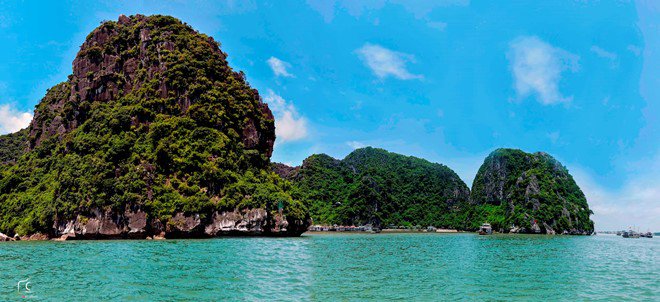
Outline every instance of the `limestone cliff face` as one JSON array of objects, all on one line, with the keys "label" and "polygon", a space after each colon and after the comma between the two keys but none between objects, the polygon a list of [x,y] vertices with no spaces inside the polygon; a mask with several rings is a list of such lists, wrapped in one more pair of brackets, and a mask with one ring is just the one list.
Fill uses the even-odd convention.
[{"label": "limestone cliff face", "polygon": [[199,237],[229,234],[262,235],[300,235],[309,224],[306,206],[291,197],[285,184],[269,169],[275,136],[274,117],[256,90],[250,87],[243,74],[232,70],[218,42],[174,18],[166,16],[122,16],[116,21],[104,22],[87,36],[72,64],[72,74],[63,82],[51,88],[36,107],[31,125],[19,136],[18,144],[11,136],[15,150],[4,156],[13,163],[0,166],[0,232],[25,236],[40,234],[50,237],[65,236],[70,239],[105,238],[142,238],[154,235],[169,237]]},{"label": "limestone cliff face", "polygon": [[498,149],[488,156],[480,168],[473,184],[471,195],[471,204],[477,208],[482,207],[489,210],[477,215],[474,219],[487,221],[497,224],[496,228],[500,228],[506,231],[530,233],[555,233],[590,234],[593,230],[593,222],[588,218],[592,213],[589,209],[586,198],[565,167],[550,155],[540,152],[530,154],[519,150],[509,149]]},{"label": "limestone cliff face", "polygon": [[293,221],[289,223],[285,216],[275,214],[273,218],[265,209],[257,208],[222,212],[214,212],[209,219],[202,218],[199,213],[187,214],[179,212],[164,224],[159,219],[149,219],[148,214],[140,210],[134,211],[127,209],[123,214],[111,211],[102,212],[96,209],[86,216],[80,215],[74,219],[53,225],[54,232],[49,236],[23,236],[21,240],[45,240],[51,237],[60,238],[64,240],[99,239],[139,239],[157,236],[164,238],[199,238],[234,235],[275,236],[298,236],[307,230],[308,221]]}]

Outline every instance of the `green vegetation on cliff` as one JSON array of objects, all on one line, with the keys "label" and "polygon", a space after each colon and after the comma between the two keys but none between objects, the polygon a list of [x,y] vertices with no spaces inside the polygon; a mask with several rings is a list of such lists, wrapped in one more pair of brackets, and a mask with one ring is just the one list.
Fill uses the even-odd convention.
[{"label": "green vegetation on cliff", "polygon": [[[254,208],[263,208],[274,214],[282,204],[287,219],[303,221],[308,213],[306,207],[289,195],[290,185],[267,168],[275,137],[273,116],[256,91],[249,86],[242,73],[232,71],[218,43],[171,16],[139,16],[121,17],[118,22],[105,22],[88,36],[73,64],[73,73],[68,80],[51,88],[35,109],[34,119],[28,129],[0,138],[0,143],[9,147],[0,153],[3,162],[16,159],[16,164],[3,166],[0,170],[0,232],[25,234],[37,232],[52,233],[55,225],[98,210],[121,214],[127,209],[146,211],[149,221],[166,224],[175,213],[200,214],[202,220],[208,219],[214,211]],[[18,157],[24,145],[27,152]]]},{"label": "green vegetation on cliff", "polygon": [[566,232],[576,234],[589,233],[593,232],[593,221],[588,217],[593,213],[589,208],[585,196],[565,167],[550,155],[540,152],[531,154],[515,149],[497,149],[488,156],[479,170],[474,181],[471,194],[471,202],[473,206],[467,208],[472,228],[476,228],[483,222],[490,222],[496,230],[503,229],[507,231],[515,225],[518,232],[562,233]]},{"label": "green vegetation on cliff", "polygon": [[11,163],[15,162],[25,151],[27,147],[27,135],[28,133],[27,128],[14,133],[9,134],[0,136],[0,164],[4,164]]},{"label": "green vegetation on cliff", "polygon": [[[461,209],[469,200],[469,189],[455,172],[443,165],[429,162],[422,159],[388,152],[384,150],[368,147],[354,151],[341,161],[322,154],[309,156],[298,170],[278,172],[293,181],[297,190],[296,196],[308,203],[314,223],[321,224],[359,225],[370,223],[385,227],[389,225],[413,226],[418,225],[427,226],[463,228],[465,219],[461,214]],[[276,170],[283,170],[280,165]]]}]

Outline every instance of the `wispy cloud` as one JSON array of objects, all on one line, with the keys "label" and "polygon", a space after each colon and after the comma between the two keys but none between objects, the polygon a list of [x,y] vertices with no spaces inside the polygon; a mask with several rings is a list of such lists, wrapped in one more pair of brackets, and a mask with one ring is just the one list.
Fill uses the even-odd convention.
[{"label": "wispy cloud", "polygon": [[572,100],[572,96],[566,97],[561,94],[559,90],[559,83],[561,79],[562,72],[566,70],[576,71],[579,67],[578,62],[579,57],[562,49],[554,47],[535,36],[525,36],[515,39],[510,45],[510,50],[508,56],[515,83],[514,86],[520,99],[535,94],[538,101],[545,105],[569,102]]},{"label": "wispy cloud", "polygon": [[12,133],[27,127],[30,123],[33,117],[32,113],[28,112],[22,112],[12,107],[11,105],[6,104],[4,105],[0,105],[0,134]]},{"label": "wispy cloud", "polygon": [[383,9],[387,7],[394,7],[394,9],[403,9],[418,19],[424,18],[431,13],[434,9],[452,6],[465,6],[469,5],[470,0],[443,0],[427,1],[423,0],[419,1],[407,0],[379,0],[365,1],[343,0],[307,0],[308,5],[314,10],[321,14],[327,23],[332,22],[336,14],[345,13],[358,19],[364,15],[368,16],[367,12],[371,12]]},{"label": "wispy cloud", "polygon": [[634,45],[628,45],[627,50],[633,53],[633,54],[637,56],[641,55],[642,51],[643,50],[639,47]]},{"label": "wispy cloud", "polygon": [[287,69],[291,67],[291,65],[290,64],[275,57],[270,57],[267,61],[268,64],[272,70],[275,75],[275,76],[292,77],[293,77],[293,74],[289,73]]},{"label": "wispy cloud", "polygon": [[268,90],[268,94],[264,99],[271,109],[275,116],[276,136],[279,142],[287,142],[300,140],[306,138],[308,134],[308,121],[298,113],[293,103],[286,100],[272,90]]},{"label": "wispy cloud", "polygon": [[444,31],[446,29],[447,25],[447,23],[446,22],[430,21],[426,24],[431,28],[436,29],[440,31]]},{"label": "wispy cloud", "polygon": [[610,63],[610,67],[615,69],[618,65],[618,56],[616,53],[608,51],[598,46],[595,45],[590,48],[591,51],[599,57],[608,60]]},{"label": "wispy cloud", "polygon": [[560,132],[558,131],[553,131],[555,132],[551,132],[547,133],[547,136],[553,144],[556,144],[558,141],[560,137]]},{"label": "wispy cloud", "polygon": [[358,141],[349,141],[345,143],[353,149],[358,149],[363,148],[367,146],[366,144]]},{"label": "wispy cloud", "polygon": [[421,75],[413,74],[407,70],[406,64],[410,62],[414,63],[415,59],[412,55],[391,50],[375,44],[366,43],[364,46],[356,50],[357,54],[367,67],[369,67],[378,78],[383,79],[391,76],[402,80],[419,79],[424,77]]},{"label": "wispy cloud", "polygon": [[613,60],[617,59],[617,55],[615,53],[604,50],[604,49],[594,45],[595,46],[592,46],[590,50],[595,53],[599,57],[608,59]]}]

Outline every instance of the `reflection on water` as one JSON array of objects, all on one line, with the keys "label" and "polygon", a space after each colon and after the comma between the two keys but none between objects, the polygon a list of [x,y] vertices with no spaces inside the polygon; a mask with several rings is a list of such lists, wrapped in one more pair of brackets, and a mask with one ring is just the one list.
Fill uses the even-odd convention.
[{"label": "reflection on water", "polygon": [[17,242],[0,244],[0,300],[15,300],[26,293],[17,291],[16,282],[30,277],[31,297],[40,300],[316,300],[433,300],[459,299],[472,300],[562,300],[623,299],[658,300],[660,296],[660,265],[656,258],[660,243],[658,239],[625,239],[614,236],[577,237],[559,236],[506,235],[478,236],[470,234],[315,234],[296,238],[224,238],[204,240],[47,242]]}]

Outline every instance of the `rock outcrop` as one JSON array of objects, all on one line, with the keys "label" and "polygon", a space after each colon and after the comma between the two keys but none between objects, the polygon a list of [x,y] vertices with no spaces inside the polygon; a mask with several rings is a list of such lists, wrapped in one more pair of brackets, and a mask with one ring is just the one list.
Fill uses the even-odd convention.
[{"label": "rock outcrop", "polygon": [[[273,217],[269,217],[269,213],[263,209],[246,209],[241,211],[237,210],[229,212],[215,212],[211,219],[202,220],[199,214],[193,214],[187,215],[181,212],[177,213],[165,226],[157,222],[149,226],[146,213],[140,210],[133,212],[127,210],[123,215],[117,215],[112,212],[93,211],[90,216],[79,215],[76,219],[54,225],[55,232],[53,238],[63,240],[100,239],[140,239],[157,237],[168,238],[198,238],[235,235],[248,236],[297,236],[305,232],[309,222],[305,221],[295,221],[289,222],[286,217],[278,214]],[[32,236],[26,236],[21,240],[41,240],[48,239],[48,235],[36,234]],[[9,241],[13,239],[0,233],[0,241]]]},{"label": "rock outcrop", "polygon": [[291,167],[285,164],[279,163],[272,163],[271,168],[273,171],[281,177],[285,179],[292,180],[297,176],[300,169],[300,167]]},{"label": "rock outcrop", "polygon": [[6,235],[7,234],[0,233],[0,242],[5,241],[15,241],[15,239],[11,237]]}]

